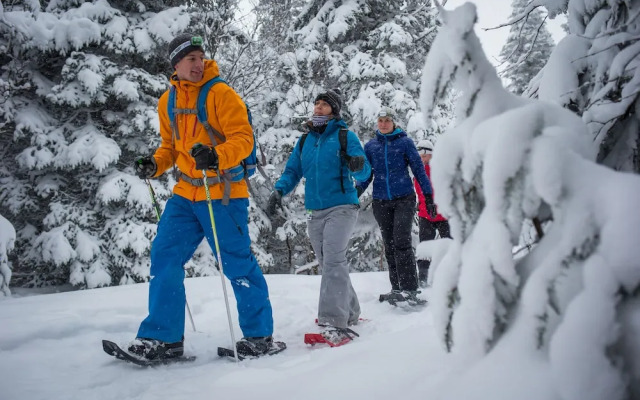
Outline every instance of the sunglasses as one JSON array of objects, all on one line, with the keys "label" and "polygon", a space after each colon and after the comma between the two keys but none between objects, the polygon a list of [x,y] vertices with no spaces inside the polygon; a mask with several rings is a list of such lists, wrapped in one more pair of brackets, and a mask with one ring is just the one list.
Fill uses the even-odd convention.
[{"label": "sunglasses", "polygon": [[419,148],[421,149],[418,149],[419,154],[422,155],[432,154],[432,149],[423,148]]}]

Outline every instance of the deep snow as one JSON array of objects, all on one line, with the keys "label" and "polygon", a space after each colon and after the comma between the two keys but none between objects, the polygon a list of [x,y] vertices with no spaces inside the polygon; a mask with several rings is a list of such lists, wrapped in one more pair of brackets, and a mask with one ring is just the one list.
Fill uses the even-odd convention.
[{"label": "deep snow", "polygon": [[[459,364],[446,354],[433,334],[429,308],[407,310],[378,302],[378,295],[390,289],[386,272],[352,273],[353,284],[359,296],[365,321],[354,328],[361,336],[353,342],[340,348],[314,347],[303,344],[303,333],[314,331],[320,277],[301,275],[267,275],[274,312],[276,339],[285,341],[289,348],[281,354],[261,359],[244,361],[239,364],[216,356],[216,346],[229,346],[230,338],[219,276],[186,279],[187,297],[194,316],[197,333],[186,323],[186,352],[199,356],[194,363],[155,367],[145,369],[113,359],[102,351],[100,340],[106,338],[124,344],[133,339],[140,321],[146,315],[147,283],[82,291],[9,298],[0,303],[0,396],[3,400],[70,399],[258,399],[434,399],[445,398],[468,399],[554,399],[553,394],[544,392],[550,385],[543,360],[511,352],[503,345],[469,372],[458,377]],[[236,337],[240,337],[234,299],[230,298]]]}]

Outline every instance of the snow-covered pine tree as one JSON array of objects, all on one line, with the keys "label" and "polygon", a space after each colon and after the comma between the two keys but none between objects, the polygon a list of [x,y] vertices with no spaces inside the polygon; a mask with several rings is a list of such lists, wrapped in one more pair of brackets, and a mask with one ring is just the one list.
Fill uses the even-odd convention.
[{"label": "snow-covered pine tree", "polygon": [[533,10],[528,13],[524,12],[531,0],[513,0],[511,18],[512,22],[507,40],[500,53],[502,63],[501,72],[502,77],[508,80],[507,88],[513,93],[520,95],[525,91],[531,81],[545,65],[554,47],[554,43],[546,25],[546,16],[539,10]]},{"label": "snow-covered pine tree", "polygon": [[[156,221],[145,183],[133,175],[131,164],[137,156],[151,153],[159,143],[156,106],[158,97],[167,87],[167,77],[171,70],[166,55],[166,45],[178,33],[192,29],[191,19],[200,9],[194,9],[192,13],[178,1],[94,1],[63,0],[44,4],[27,1],[5,2],[0,23],[2,53],[0,78],[6,101],[0,104],[0,121],[2,152],[0,163],[0,203],[18,232],[13,258],[15,275],[12,284],[34,286],[69,282],[79,287],[92,287],[148,280],[148,252]],[[172,179],[167,176],[152,183],[161,202],[170,194]],[[210,271],[214,262],[206,262]]]},{"label": "snow-covered pine tree", "polygon": [[12,273],[11,268],[11,264],[8,258],[9,253],[13,250],[16,237],[16,233],[14,227],[7,219],[0,215],[0,299],[10,296],[11,292],[9,287]]},{"label": "snow-covered pine tree", "polygon": [[[554,383],[554,391],[562,400],[635,398],[640,393],[638,355],[640,351],[636,321],[640,318],[640,250],[636,243],[640,233],[640,215],[637,211],[637,200],[640,196],[640,178],[635,174],[616,172],[595,163],[596,153],[588,138],[588,128],[577,115],[557,105],[516,96],[504,89],[495,71],[484,55],[473,29],[476,19],[475,5],[468,3],[452,11],[440,10],[443,25],[428,56],[423,75],[421,101],[427,117],[450,84],[455,83],[461,92],[457,125],[441,137],[432,162],[436,201],[451,223],[453,240],[434,268],[431,305],[437,331],[446,346],[462,360],[462,367],[472,365],[490,352],[499,354],[502,342],[512,351],[518,349],[533,362],[548,362]],[[550,212],[554,220],[537,246],[526,256],[516,259],[511,252],[526,220],[539,216],[541,212]],[[595,181],[604,186],[596,197],[589,183]],[[563,70],[546,69],[546,74],[561,78]]]},{"label": "snow-covered pine tree", "polygon": [[[273,127],[267,131],[264,140],[277,176],[300,133],[295,129],[311,115],[314,96],[322,90],[338,87],[342,92],[345,103],[341,113],[352,129],[364,142],[371,138],[375,128],[376,114],[382,105],[389,105],[398,112],[400,125],[416,138],[422,138],[431,126],[425,127],[416,102],[422,58],[427,51],[437,28],[430,2],[417,1],[395,2],[376,0],[363,0],[351,2],[334,0],[324,1],[313,0],[307,3],[294,21],[292,31],[280,56],[281,68],[276,80],[279,90],[271,96]],[[348,256],[353,268],[357,270],[370,270],[380,257],[381,243],[377,229],[357,231]],[[304,217],[298,213],[302,208],[302,191],[297,191],[287,199],[287,216],[296,223],[283,231],[289,233],[288,240],[305,233]],[[359,222],[375,227],[371,209],[363,209],[359,218]],[[362,200],[366,205],[369,195],[365,194]],[[307,242],[303,245],[310,249]]]},{"label": "snow-covered pine tree", "polygon": [[252,249],[264,273],[289,273],[293,271],[291,260],[299,258],[292,254],[299,245],[283,246],[284,242],[277,239],[273,235],[271,222],[262,211],[273,188],[274,170],[269,167],[264,146],[264,132],[273,125],[272,118],[273,99],[281,89],[274,78],[280,66],[280,51],[286,37],[286,31],[301,1],[286,1],[278,2],[261,2],[249,11],[251,18],[235,13],[237,21],[225,36],[226,40],[220,44],[215,54],[224,76],[249,105],[252,115],[254,132],[258,142],[258,155],[260,164],[265,167],[267,179],[257,172],[251,180],[250,217],[249,229],[252,240]]},{"label": "snow-covered pine tree", "polygon": [[[280,2],[261,1],[254,10],[259,38],[258,44],[260,53],[256,58],[260,63],[262,76],[266,78],[263,85],[255,91],[252,109],[258,145],[259,159],[264,166],[268,177],[256,176],[252,181],[253,198],[252,229],[261,234],[255,238],[254,253],[258,247],[262,253],[256,254],[258,258],[262,255],[261,265],[266,273],[294,273],[296,266],[304,265],[313,260],[312,250],[306,234],[306,220],[304,214],[303,192],[299,191],[290,195],[284,203],[284,211],[270,221],[262,211],[266,206],[269,195],[295,143],[301,132],[295,128],[303,119],[289,118],[293,113],[279,111],[282,106],[286,107],[286,92],[292,85],[288,62],[288,55],[294,48],[294,44],[286,40],[292,26],[292,22],[299,13],[304,4],[302,0],[284,0]],[[308,116],[307,110],[298,114]],[[298,101],[309,101],[302,98]]]},{"label": "snow-covered pine tree", "polygon": [[[545,67],[528,90],[528,95],[555,102],[578,113],[589,128],[590,138],[598,150],[598,162],[617,170],[640,173],[640,120],[638,108],[640,74],[636,72],[640,62],[639,47],[640,25],[636,18],[640,10],[640,3],[631,1],[557,0],[538,0],[530,5],[525,12],[541,4],[546,7],[551,17],[567,12],[569,32],[558,44]],[[555,70],[563,72],[560,80]],[[554,72],[547,74],[547,69]]]}]

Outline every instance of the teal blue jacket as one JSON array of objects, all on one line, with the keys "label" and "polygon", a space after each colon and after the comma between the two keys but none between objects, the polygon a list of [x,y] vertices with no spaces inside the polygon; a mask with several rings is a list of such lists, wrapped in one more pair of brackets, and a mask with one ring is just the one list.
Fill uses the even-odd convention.
[{"label": "teal blue jacket", "polygon": [[[355,173],[350,171],[340,156],[339,129],[348,127],[343,120],[332,119],[328,123],[324,131],[320,133],[310,129],[301,153],[299,138],[281,176],[275,185],[275,189],[285,195],[292,191],[303,177],[306,179],[305,188],[305,209],[318,210],[348,204],[360,204],[354,184],[354,180],[365,180],[371,175],[371,167],[366,157],[363,169]],[[365,156],[363,148],[356,134],[348,130],[347,137],[347,154],[351,156]],[[344,192],[343,194],[340,181],[342,175]]]}]

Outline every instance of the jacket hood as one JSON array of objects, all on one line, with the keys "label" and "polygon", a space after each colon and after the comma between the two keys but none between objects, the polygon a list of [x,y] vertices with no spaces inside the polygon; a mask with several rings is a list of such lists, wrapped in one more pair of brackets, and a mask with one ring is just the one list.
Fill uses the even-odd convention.
[{"label": "jacket hood", "polygon": [[396,129],[392,132],[388,134],[382,134],[379,130],[375,130],[376,138],[381,141],[390,140],[394,140],[401,137],[405,137],[408,135],[400,128],[394,128]]}]

